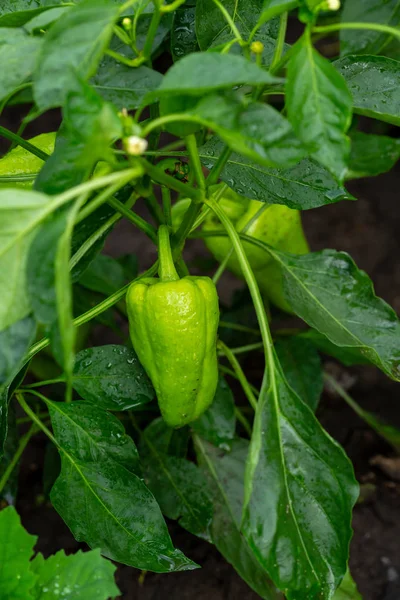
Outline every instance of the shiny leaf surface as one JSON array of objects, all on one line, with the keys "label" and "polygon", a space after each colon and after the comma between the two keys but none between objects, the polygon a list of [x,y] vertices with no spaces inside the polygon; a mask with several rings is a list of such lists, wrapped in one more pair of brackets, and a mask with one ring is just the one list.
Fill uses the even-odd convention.
[{"label": "shiny leaf surface", "polygon": [[123,346],[115,345],[107,345],[83,350],[77,354],[74,370],[73,385],[77,392],[86,400],[94,405],[110,410],[126,410],[142,406],[154,399],[154,390],[134,351]]}]

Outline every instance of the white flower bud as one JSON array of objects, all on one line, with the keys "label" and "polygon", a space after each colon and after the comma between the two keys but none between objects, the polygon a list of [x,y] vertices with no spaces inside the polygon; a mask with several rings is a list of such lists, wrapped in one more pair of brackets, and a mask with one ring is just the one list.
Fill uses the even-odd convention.
[{"label": "white flower bud", "polygon": [[124,145],[126,152],[130,155],[135,156],[139,156],[143,154],[147,150],[148,144],[147,140],[138,136],[134,135],[129,137],[124,140]]},{"label": "white flower bud", "polygon": [[341,5],[341,4],[340,0],[327,0],[328,10],[335,11],[339,10]]}]

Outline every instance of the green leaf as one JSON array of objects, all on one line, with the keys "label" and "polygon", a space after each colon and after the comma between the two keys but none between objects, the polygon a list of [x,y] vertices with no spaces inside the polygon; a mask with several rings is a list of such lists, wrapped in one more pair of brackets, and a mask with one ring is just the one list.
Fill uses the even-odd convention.
[{"label": "green leaf", "polygon": [[40,6],[41,3],[37,2],[21,2],[23,3],[14,2],[10,3],[6,1],[6,7],[0,7],[0,27],[21,27],[23,26],[36,17],[53,8],[50,4],[47,6]]},{"label": "green leaf", "polygon": [[297,337],[311,341],[319,351],[327,355],[335,358],[341,362],[346,366],[370,364],[370,362],[363,354],[361,348],[342,346],[343,347],[338,346],[332,342],[324,335],[314,329],[310,329],[305,332],[298,335]]},{"label": "green leaf", "polygon": [[349,170],[345,178],[350,179],[375,176],[389,171],[396,163],[400,157],[400,140],[386,136],[380,135],[367,134],[357,131],[351,135],[351,150]]},{"label": "green leaf", "polygon": [[[207,50],[211,47],[216,47],[228,42],[234,38],[234,35],[218,5],[211,0],[197,0],[196,5],[196,33],[199,45],[202,50]],[[262,0],[225,0],[222,5],[227,10],[242,36],[246,39],[248,39],[253,28],[256,24],[261,10]]]},{"label": "green leaf", "polygon": [[353,97],[353,105],[355,113],[378,119],[396,125],[400,125],[400,96],[398,92],[400,84],[400,62],[383,56],[364,56],[348,56],[338,60],[333,63],[335,67],[343,76]]},{"label": "green leaf", "polygon": [[251,548],[278,588],[283,591],[288,600],[329,600],[346,572],[351,531],[351,510],[358,496],[358,487],[351,464],[341,447],[324,431],[312,412],[289,386],[275,357],[267,370],[258,402],[246,470],[242,530]]},{"label": "green leaf", "polygon": [[280,14],[286,11],[289,11],[295,8],[299,4],[298,0],[264,0],[263,9],[260,20],[261,23],[267,21]]},{"label": "green leaf", "polygon": [[71,403],[49,402],[49,410],[53,425],[57,428],[57,442],[66,450],[75,448],[72,438],[75,434],[80,441],[75,450],[75,456],[84,461],[89,455],[93,461],[100,461],[104,459],[113,460],[131,473],[140,474],[139,455],[133,440],[125,433],[123,425],[117,418],[97,406],[81,401],[75,401]]},{"label": "green leaf", "polygon": [[55,437],[59,445],[62,464],[61,473],[51,492],[52,503],[67,524],[78,541],[84,541],[92,548],[100,548],[101,553],[111,559],[137,568],[160,572],[169,572],[196,568],[195,564],[173,547],[167,528],[159,508],[153,496],[140,478],[125,467],[134,467],[133,456],[130,461],[125,449],[131,454],[132,442],[126,442],[122,432],[110,438],[108,433],[118,422],[112,415],[88,405],[96,420],[71,420],[70,413],[85,405],[74,403],[68,405],[48,402]]},{"label": "green leaf", "polygon": [[201,417],[191,424],[192,429],[205,440],[216,446],[224,449],[229,448],[231,443],[235,436],[236,423],[234,398],[231,390],[223,377],[220,377],[213,402],[207,411]]},{"label": "green leaf", "polygon": [[80,284],[90,290],[101,293],[107,296],[112,294],[123,286],[125,282],[124,270],[117,260],[109,256],[100,254],[93,260],[82,276],[79,281]]},{"label": "green leaf", "polygon": [[[17,425],[15,406],[13,403],[8,411],[7,426],[7,438],[4,445],[4,453],[0,461],[0,479],[4,476],[5,472],[12,463],[19,446],[20,440],[20,436]],[[0,500],[4,499],[7,504],[11,505],[15,505],[17,497],[20,460],[14,465],[12,472],[8,474],[7,480],[4,484],[0,492]],[[1,401],[1,394],[0,396],[0,403]]]},{"label": "green leaf", "polygon": [[0,332],[0,458],[3,452],[3,448],[7,435],[8,387],[23,365],[23,360],[28,349],[34,339],[36,330],[36,324],[32,317],[28,316],[12,325]]},{"label": "green leaf", "polygon": [[[398,26],[400,19],[400,4],[399,0],[386,0],[383,2],[376,2],[376,0],[346,0],[341,15],[341,22],[355,22],[381,24],[387,25]],[[382,32],[371,29],[361,30],[352,30],[340,30],[341,51],[341,55],[356,54],[379,54],[388,37],[387,33]]]},{"label": "green leaf", "polygon": [[56,22],[45,37],[34,78],[34,93],[35,101],[41,111],[54,107],[62,106],[69,91],[74,85],[76,73],[85,80],[93,75],[104,52],[111,38],[114,23],[118,15],[118,8],[104,0],[85,0],[68,12],[63,19]]},{"label": "green leaf", "polygon": [[352,100],[344,79],[337,72],[330,62],[319,54],[313,47],[309,36],[303,36],[293,47],[288,67],[286,89],[286,106],[290,120],[296,133],[316,159],[333,173],[342,182],[346,170],[350,148],[349,140],[345,134],[351,123],[352,109]]},{"label": "green leaf", "polygon": [[29,568],[29,561],[33,553],[33,548],[36,542],[37,538],[27,533],[22,526],[18,515],[14,507],[9,506],[0,512],[0,537],[2,541],[0,545],[0,596],[2,600],[28,600],[33,598],[30,591],[35,583],[36,577]]},{"label": "green leaf", "polygon": [[[221,175],[221,179],[239,194],[268,203],[283,204],[296,209],[305,210],[337,202],[346,199],[352,199],[352,197],[344,188],[339,186],[330,173],[320,165],[312,160],[304,159],[297,165],[289,169],[274,169],[261,166],[248,159],[232,153]],[[223,145],[214,137],[199,149],[201,162],[210,170],[219,158]]]},{"label": "green leaf", "polygon": [[85,400],[108,410],[127,410],[140,407],[154,399],[154,390],[134,351],[123,346],[112,345],[84,349],[77,354],[74,369],[73,385],[76,390]]},{"label": "green leaf", "polygon": [[[86,240],[109,220],[115,213],[114,209],[107,205],[103,205],[75,226],[71,244],[72,255],[75,254]],[[102,250],[107,233],[101,236],[88,252],[87,251],[72,270],[71,275],[73,282],[77,282],[91,263],[98,253]],[[123,192],[124,188],[114,196],[124,202],[126,198]],[[113,227],[111,225],[108,231],[109,233]]]},{"label": "green leaf", "polygon": [[171,34],[171,52],[174,62],[191,53],[198,51],[199,49],[195,28],[195,23],[196,7],[183,5],[182,7],[174,12]]},{"label": "green leaf", "polygon": [[166,74],[161,84],[153,95],[158,97],[169,94],[183,94],[199,96],[218,90],[223,90],[240,84],[251,85],[272,84],[282,81],[278,78],[274,77],[260,67],[240,56],[212,53],[193,53],[186,56],[173,65]]},{"label": "green leaf", "polygon": [[69,209],[65,209],[54,214],[39,228],[30,248],[27,263],[27,290],[28,294],[35,318],[40,324],[51,325],[57,320],[57,309],[55,284],[56,262],[56,249],[63,232],[65,231]]},{"label": "green leaf", "polygon": [[219,551],[253,590],[264,600],[283,600],[282,596],[274,587],[270,581],[267,573],[259,563],[240,531],[240,526],[244,489],[243,483],[246,457],[248,452],[249,445],[247,441],[240,439],[235,439],[229,452],[224,452],[195,435],[194,439],[197,457],[208,481],[209,493],[213,496],[214,511],[211,529],[212,540]]},{"label": "green leaf", "polygon": [[[278,262],[282,271],[284,296],[294,312],[311,326],[323,334],[334,344],[338,346],[356,348],[372,363],[394,380],[400,381],[400,322],[394,310],[385,302],[376,296],[370,279],[364,271],[360,271],[347,253],[328,249],[300,256],[288,254],[269,248],[270,255]],[[261,241],[260,245],[265,247]]]},{"label": "green leaf", "polygon": [[308,153],[296,137],[290,124],[281,114],[271,106],[255,102],[245,107],[236,97],[225,97],[212,95],[203,99],[195,106],[185,111],[186,114],[207,128],[213,129],[224,142],[234,151],[247,157],[255,162],[268,167],[289,167],[295,165]]},{"label": "green leaf", "polygon": [[116,567],[109,561],[101,557],[99,550],[85,552],[79,551],[75,554],[66,556],[63,549],[56,554],[51,556],[45,560],[40,552],[31,563],[31,568],[38,578],[33,593],[33,599],[38,600],[59,600],[60,596],[64,600],[107,600],[111,597],[119,596],[120,592],[114,581],[114,574]]},{"label": "green leaf", "polygon": [[0,22],[0,63],[2,66],[0,73],[0,100],[13,93],[19,86],[27,81],[31,76],[35,67],[35,63],[41,46],[41,42],[40,38],[28,36],[22,29],[10,29],[2,27]]},{"label": "green leaf", "polygon": [[0,190],[0,286],[2,290],[2,299],[0,307],[0,331],[9,327],[29,314],[30,310],[30,304],[28,296],[25,292],[26,288],[26,272],[27,260],[32,239],[42,221],[54,210],[50,197],[40,193],[14,189]]},{"label": "green leaf", "polygon": [[[17,146],[0,159],[0,187],[14,187],[31,189],[34,180],[44,164],[43,160],[20,146]],[[56,134],[52,132],[38,135],[28,140],[31,144],[49,154],[53,153]],[[11,180],[15,178],[22,179],[17,182]],[[9,177],[9,182],[6,181]]]},{"label": "green leaf", "polygon": [[145,443],[149,444],[150,454],[142,458],[144,469],[144,476],[146,483],[158,502],[164,515],[171,519],[178,520],[179,524],[190,532],[203,538],[209,539],[208,530],[212,516],[212,504],[208,495],[203,475],[195,464],[185,459],[167,455],[162,453],[145,436]]},{"label": "green leaf", "polygon": [[130,110],[138,108],[147,94],[158,88],[162,80],[162,75],[158,72],[145,66],[141,66],[137,68],[132,68],[116,62],[108,57],[105,57],[94,77],[92,78],[91,83],[98,93],[106,100],[115,104],[117,108]]},{"label": "green leaf", "polygon": [[55,150],[40,173],[35,183],[35,188],[50,194],[57,194],[79,183],[89,175],[96,163],[101,160],[112,160],[111,143],[122,136],[122,125],[115,108],[104,100],[94,89],[81,80],[71,78],[69,91],[66,98],[64,112],[64,119],[61,137],[57,138]]},{"label": "green leaf", "polygon": [[348,570],[341,584],[333,596],[333,600],[362,600],[362,596],[358,593],[357,587],[349,571]]},{"label": "green leaf", "polygon": [[322,367],[320,358],[318,352],[312,342],[298,337],[292,336],[279,339],[275,344],[275,350],[287,381],[290,386],[303,401],[315,412],[318,406],[323,387]]},{"label": "green leaf", "polygon": [[28,21],[25,25],[25,29],[32,34],[37,34],[47,30],[58,20],[66,14],[70,10],[71,6],[66,6],[54,7],[48,6],[46,11],[42,11],[33,18]]}]

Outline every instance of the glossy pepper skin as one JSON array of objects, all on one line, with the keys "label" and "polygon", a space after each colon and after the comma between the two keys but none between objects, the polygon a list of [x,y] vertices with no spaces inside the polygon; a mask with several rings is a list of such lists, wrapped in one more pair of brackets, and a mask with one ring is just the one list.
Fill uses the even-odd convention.
[{"label": "glossy pepper skin", "polygon": [[[309,247],[303,231],[300,212],[278,204],[266,205],[259,201],[253,200],[240,196],[228,188],[219,201],[220,206],[231,220],[238,232],[242,232],[280,250],[296,254],[305,254],[309,252]],[[279,267],[271,257],[262,249],[244,241],[243,245],[263,296],[281,309],[287,312],[292,312],[284,297],[281,271]],[[231,243],[228,237],[214,236],[207,236],[204,240],[208,248],[219,262],[223,260],[231,249]],[[217,231],[223,231],[219,219],[211,212],[204,221],[203,230],[208,232]],[[228,269],[241,278],[242,274],[240,265],[235,253],[232,254],[227,264]],[[173,218],[174,224],[180,220],[180,213],[185,206],[186,200],[182,200],[182,209],[176,204],[173,209]],[[219,186],[215,186],[214,192],[218,191]],[[259,214],[261,206],[264,210]]]},{"label": "glossy pepper skin", "polygon": [[193,277],[189,276],[179,279],[174,268],[170,251],[165,255],[165,238],[168,239],[168,230],[161,225],[159,239],[160,279],[152,278],[144,279],[132,284],[127,293],[127,304],[132,344],[155,389],[163,418],[169,426],[177,428],[196,420],[210,405],[214,397],[218,379],[218,366],[216,346],[219,317],[219,306],[217,292],[212,280],[207,277]]}]

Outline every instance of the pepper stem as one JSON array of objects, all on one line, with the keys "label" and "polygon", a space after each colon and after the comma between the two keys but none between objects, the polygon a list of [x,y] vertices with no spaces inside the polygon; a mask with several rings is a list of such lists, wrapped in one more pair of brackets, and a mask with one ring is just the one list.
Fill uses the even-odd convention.
[{"label": "pepper stem", "polygon": [[164,225],[161,225],[158,230],[158,242],[159,264],[158,274],[162,281],[172,281],[179,280],[179,276],[174,265],[171,249],[168,226]]}]

